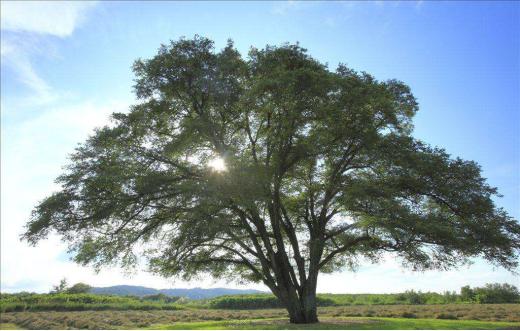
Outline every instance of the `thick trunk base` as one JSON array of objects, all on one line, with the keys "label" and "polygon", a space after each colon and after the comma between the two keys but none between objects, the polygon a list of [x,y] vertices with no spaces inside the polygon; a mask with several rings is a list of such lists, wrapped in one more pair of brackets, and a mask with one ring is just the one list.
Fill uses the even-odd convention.
[{"label": "thick trunk base", "polygon": [[303,289],[288,286],[291,290],[284,293],[280,293],[279,299],[284,303],[289,314],[291,324],[305,324],[318,323],[316,293],[317,273],[312,273],[307,280]]},{"label": "thick trunk base", "polygon": [[315,317],[307,318],[290,318],[290,323],[293,324],[307,324],[318,323],[319,321],[316,315]]},{"label": "thick trunk base", "polygon": [[290,323],[295,324],[304,324],[317,323],[319,322],[316,311],[311,310],[311,311],[304,312],[306,311],[299,311],[290,313]]}]

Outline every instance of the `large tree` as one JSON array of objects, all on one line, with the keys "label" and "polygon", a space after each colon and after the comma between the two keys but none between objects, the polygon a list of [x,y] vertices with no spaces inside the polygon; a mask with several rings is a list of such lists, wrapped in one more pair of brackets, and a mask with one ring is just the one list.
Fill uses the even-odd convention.
[{"label": "large tree", "polygon": [[476,162],[451,157],[442,149],[434,148],[412,137],[412,118],[419,107],[408,86],[396,80],[379,81],[366,73],[358,73],[341,64],[334,72],[310,56],[298,45],[269,46],[261,50],[253,48],[244,60],[231,42],[219,52],[215,52],[213,42],[200,36],[164,44],[154,58],[135,61],[136,93],[140,101],[127,112],[113,114],[113,123],[98,130],[76,150],[65,173],[57,179],[63,188],[41,202],[35,209],[23,237],[34,245],[53,229],[68,242],[77,262],[98,267],[117,263],[128,267],[147,260],[151,271],[166,277],[182,276],[187,279],[200,274],[265,283],[287,308],[292,323],[317,322],[316,287],[319,273],[355,266],[358,260],[375,260],[385,252],[393,252],[413,269],[446,269],[466,262],[476,255],[513,271],[517,266],[520,247],[520,225],[492,202],[498,191],[486,183]]}]

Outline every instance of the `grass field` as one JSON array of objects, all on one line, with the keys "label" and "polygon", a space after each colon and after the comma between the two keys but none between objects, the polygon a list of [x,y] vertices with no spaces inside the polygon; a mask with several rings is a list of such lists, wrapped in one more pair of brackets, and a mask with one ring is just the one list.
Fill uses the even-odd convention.
[{"label": "grass field", "polygon": [[[271,330],[280,329],[338,329],[349,330],[354,329],[369,330],[422,329],[437,329],[441,330],[450,329],[464,330],[473,329],[489,330],[494,329],[520,329],[520,323],[502,322],[473,321],[465,320],[457,321],[447,320],[425,319],[385,318],[345,318],[323,317],[319,323],[304,325],[298,325],[290,324],[286,318],[270,319],[238,320],[211,321],[197,322],[180,322],[168,324],[152,324],[144,329],[161,330],[201,330],[224,329],[234,330],[255,329],[267,329]],[[22,329],[25,327],[12,323],[0,323],[0,330],[7,330]],[[144,326],[135,325],[124,325],[120,327],[107,327],[107,329],[140,329]],[[54,329],[63,329],[68,327],[59,327],[55,326]]]},{"label": "grass field", "polygon": [[326,317],[321,319],[320,323],[304,325],[296,325],[288,323],[287,319],[234,320],[203,322],[179,323],[168,325],[152,325],[149,329],[175,330],[228,329],[232,330],[253,329],[332,329],[349,330],[353,329],[370,330],[378,329],[383,330],[408,329],[459,329],[463,330],[468,329],[520,329],[520,323],[496,322],[470,321],[452,321],[429,319],[382,318],[336,318]]},{"label": "grass field", "polygon": [[520,304],[454,304],[452,305],[405,305],[325,307],[319,309],[320,323],[309,325],[292,325],[288,323],[286,310],[280,309],[234,310],[200,309],[136,311],[131,310],[121,311],[30,312],[16,312],[2,313],[0,317],[0,329],[166,329],[520,329]]}]

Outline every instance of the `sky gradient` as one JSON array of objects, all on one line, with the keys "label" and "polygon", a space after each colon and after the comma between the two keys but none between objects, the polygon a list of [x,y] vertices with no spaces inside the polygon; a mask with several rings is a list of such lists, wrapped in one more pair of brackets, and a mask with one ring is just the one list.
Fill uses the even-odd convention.
[{"label": "sky gradient", "polygon": [[[188,283],[173,279],[165,280],[140,271],[129,275],[117,269],[104,269],[99,274],[70,262],[66,245],[53,236],[33,248],[18,239],[34,205],[58,188],[53,182],[67,163],[67,155],[97,127],[107,123],[109,114],[116,111],[125,111],[134,101],[132,64],[136,59],[153,57],[161,43],[197,34],[213,39],[217,49],[223,48],[230,37],[245,58],[251,45],[259,48],[289,42],[298,42],[333,71],[340,62],[354,69],[370,73],[380,80],[395,78],[408,83],[419,102],[420,110],[416,116],[414,135],[432,145],[443,147],[449,154],[478,162],[488,182],[504,195],[495,201],[518,220],[520,216],[520,2],[407,2],[57,2],[19,2],[1,1],[1,291],[11,292],[23,290],[46,292],[64,276],[72,283],[84,282],[97,286],[132,284],[160,288],[170,287],[219,286],[265,289],[260,285],[241,285],[203,278]],[[520,278],[502,269],[496,269],[477,258],[473,266],[452,271],[415,273],[401,268],[399,262],[389,256],[378,265],[364,265],[355,273],[348,271],[319,277],[318,292],[357,293],[387,293],[412,289],[426,291],[458,290],[463,285],[479,286],[491,282],[507,282],[520,286]]]}]

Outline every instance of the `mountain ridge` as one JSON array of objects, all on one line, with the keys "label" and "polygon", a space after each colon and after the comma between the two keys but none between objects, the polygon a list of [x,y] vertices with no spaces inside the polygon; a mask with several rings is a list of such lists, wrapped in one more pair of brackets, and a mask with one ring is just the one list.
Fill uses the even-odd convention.
[{"label": "mountain ridge", "polygon": [[267,292],[251,289],[241,289],[219,288],[202,288],[198,287],[192,288],[181,288],[159,289],[144,286],[126,285],[114,285],[116,286],[100,287],[93,287],[89,293],[98,294],[125,295],[132,295],[141,297],[148,295],[152,295],[161,293],[170,296],[175,296],[186,297],[190,299],[204,299],[211,298],[223,295],[246,294],[265,293]]}]

